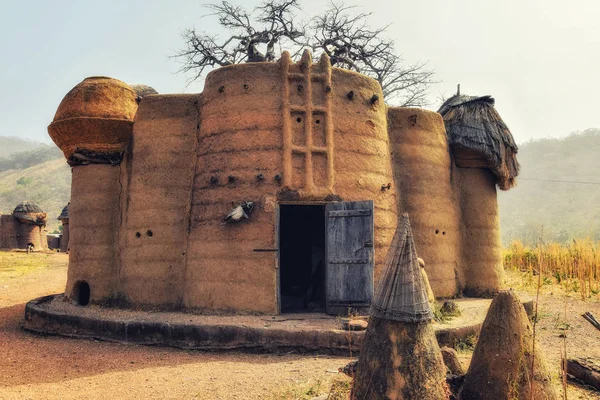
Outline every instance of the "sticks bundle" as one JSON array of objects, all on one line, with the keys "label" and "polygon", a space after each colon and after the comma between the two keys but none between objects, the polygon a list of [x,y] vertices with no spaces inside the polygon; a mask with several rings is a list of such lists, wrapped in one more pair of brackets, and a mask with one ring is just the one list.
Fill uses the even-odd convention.
[{"label": "sticks bundle", "polygon": [[598,322],[592,313],[588,312],[582,314],[582,317],[592,324],[596,329],[600,330],[600,322]]}]

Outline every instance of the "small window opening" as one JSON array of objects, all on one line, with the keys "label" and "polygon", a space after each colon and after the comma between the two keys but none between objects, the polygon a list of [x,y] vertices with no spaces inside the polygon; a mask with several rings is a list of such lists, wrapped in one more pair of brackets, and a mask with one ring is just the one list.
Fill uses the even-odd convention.
[{"label": "small window opening", "polygon": [[147,230],[146,234],[147,234],[148,237],[152,237],[153,236],[153,232],[151,230]]},{"label": "small window opening", "polygon": [[295,120],[299,123],[302,121],[301,117],[299,117]]},{"label": "small window opening", "polygon": [[141,233],[140,232],[136,232],[135,234],[136,238],[140,238],[141,237]]},{"label": "small window opening", "polygon": [[316,122],[316,124],[320,124],[320,120],[318,119],[314,122]]},{"label": "small window opening", "polygon": [[87,306],[90,301],[90,288],[89,284],[85,281],[79,281],[75,283],[73,293],[74,299],[78,305],[83,306]]},{"label": "small window opening", "polygon": [[435,232],[435,234],[439,234],[439,229],[436,229]]},{"label": "small window opening", "polygon": [[443,230],[442,235],[445,235],[447,233],[444,231]]}]

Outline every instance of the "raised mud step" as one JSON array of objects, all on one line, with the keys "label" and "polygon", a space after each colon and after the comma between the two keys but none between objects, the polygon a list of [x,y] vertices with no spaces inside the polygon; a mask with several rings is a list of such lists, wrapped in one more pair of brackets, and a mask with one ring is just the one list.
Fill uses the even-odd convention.
[{"label": "raised mud step", "polygon": [[[340,318],[323,314],[286,314],[274,316],[200,315],[181,312],[158,312],[126,310],[94,306],[77,306],[70,303],[61,294],[42,297],[28,302],[25,311],[24,329],[39,333],[149,345],[163,345],[186,349],[213,350],[240,349],[269,352],[286,351],[290,350],[345,355],[357,353],[362,343],[365,331],[347,331],[341,329],[342,322]],[[447,323],[434,325],[437,339],[441,346],[451,346],[457,341],[478,334],[490,303],[490,299],[458,299],[461,315]]]}]

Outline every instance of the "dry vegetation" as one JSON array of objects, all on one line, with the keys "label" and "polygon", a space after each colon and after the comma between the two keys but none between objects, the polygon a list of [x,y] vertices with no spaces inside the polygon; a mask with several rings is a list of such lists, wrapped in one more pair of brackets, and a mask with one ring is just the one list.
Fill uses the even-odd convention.
[{"label": "dry vegetation", "polygon": [[504,253],[504,269],[522,273],[523,283],[536,286],[538,279],[537,275],[539,270],[541,274],[541,285],[550,285],[557,284],[561,286],[568,292],[578,292],[583,300],[600,294],[600,242],[595,242],[590,239],[582,240],[575,240],[565,245],[554,243],[542,244],[535,248],[526,247],[519,241],[514,241]]}]

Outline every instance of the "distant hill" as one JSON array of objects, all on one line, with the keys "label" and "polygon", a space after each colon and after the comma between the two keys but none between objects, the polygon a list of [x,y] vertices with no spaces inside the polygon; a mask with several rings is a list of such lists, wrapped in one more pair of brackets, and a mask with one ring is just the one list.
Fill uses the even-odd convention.
[{"label": "distant hill", "polygon": [[17,204],[24,200],[34,200],[48,215],[48,231],[51,232],[56,229],[60,223],[56,219],[64,207],[70,200],[71,175],[69,166],[62,157],[24,169],[18,170],[11,170],[0,172],[0,212],[7,214],[11,213]]},{"label": "distant hill", "polygon": [[[534,244],[541,235],[544,241],[555,241],[563,243],[577,238],[590,237],[595,240],[600,240],[600,129],[589,129],[582,132],[575,133],[563,139],[545,139],[526,143],[520,146],[518,158],[522,166],[517,188],[499,194],[499,200],[503,242],[506,246],[514,239],[520,239],[529,244]],[[588,183],[566,183],[568,182],[590,182]]]},{"label": "distant hill", "polygon": [[33,150],[39,147],[42,143],[30,140],[18,138],[19,137],[4,136],[0,136],[0,159],[8,157],[15,153]]}]

